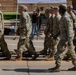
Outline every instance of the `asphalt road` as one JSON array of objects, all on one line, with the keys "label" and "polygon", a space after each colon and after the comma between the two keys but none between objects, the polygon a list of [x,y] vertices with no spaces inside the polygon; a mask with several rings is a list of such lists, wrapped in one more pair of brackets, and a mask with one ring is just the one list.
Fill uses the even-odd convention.
[{"label": "asphalt road", "polygon": [[[55,61],[50,60],[46,60],[48,59],[44,57],[40,59],[40,57],[35,60],[34,61],[30,60],[15,61],[13,60],[7,60],[3,61],[5,60],[0,60],[0,75],[76,75],[76,71],[68,71],[67,69],[74,66],[72,65],[71,61],[65,62],[67,61],[62,61],[61,70],[61,72],[55,73],[50,72],[49,73],[48,68],[54,67],[55,65]],[[12,40],[11,36],[8,40],[8,38],[5,38],[6,41],[8,45],[9,50],[12,51],[17,48],[18,38],[14,40]],[[36,51],[39,51],[43,49],[43,45],[44,39],[35,40],[37,39],[33,40],[34,45],[36,49]]]}]

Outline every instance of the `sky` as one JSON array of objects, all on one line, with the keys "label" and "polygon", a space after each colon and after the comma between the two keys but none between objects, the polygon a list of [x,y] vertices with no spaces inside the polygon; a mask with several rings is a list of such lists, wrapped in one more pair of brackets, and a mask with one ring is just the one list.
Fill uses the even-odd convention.
[{"label": "sky", "polygon": [[18,0],[18,3],[65,3],[67,1],[65,0]]}]

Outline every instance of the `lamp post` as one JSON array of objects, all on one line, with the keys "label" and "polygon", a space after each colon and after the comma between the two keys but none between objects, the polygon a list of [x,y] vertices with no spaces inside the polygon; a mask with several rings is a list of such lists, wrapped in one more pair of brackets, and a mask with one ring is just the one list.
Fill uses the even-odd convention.
[{"label": "lamp post", "polygon": [[16,13],[16,27],[15,25],[16,29],[15,27],[15,33],[17,29],[17,25],[18,13],[18,0],[17,0],[17,4],[16,2],[17,6]]}]

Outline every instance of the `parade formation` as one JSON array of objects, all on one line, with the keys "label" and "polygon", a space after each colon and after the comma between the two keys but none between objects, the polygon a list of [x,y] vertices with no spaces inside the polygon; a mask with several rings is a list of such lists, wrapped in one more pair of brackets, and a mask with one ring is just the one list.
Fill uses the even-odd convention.
[{"label": "parade formation", "polygon": [[[17,29],[16,34],[17,35],[19,35],[19,40],[17,45],[17,49],[16,49],[12,52],[14,53],[18,56],[14,59],[17,60],[22,60],[22,55],[24,51],[28,50],[28,51],[30,54],[32,58],[32,60],[38,60],[35,58],[39,57],[39,53],[40,54],[44,55],[48,57],[47,59],[50,58],[55,61],[56,66],[52,68],[47,69],[51,72],[60,72],[61,63],[62,59],[66,56],[65,55],[69,58],[71,58],[72,62],[73,65],[75,65],[71,68],[67,70],[70,71],[76,71],[76,16],[73,11],[73,7],[72,6],[68,6],[65,4],[60,4],[58,8],[58,6],[54,7],[53,6],[46,9],[45,12],[45,16],[47,19],[46,27],[44,31],[45,38],[44,39],[44,46],[43,50],[42,50],[38,52],[36,52],[34,45],[32,41],[34,38],[34,34],[36,29],[37,36],[37,40],[40,36],[40,26],[36,26],[36,25],[40,25],[41,21],[39,9],[37,7],[36,11],[35,9],[32,17],[32,20],[31,18],[27,11],[28,11],[29,7],[28,9],[25,5],[21,5],[18,7],[18,11],[20,14],[20,20],[19,20],[20,22]],[[12,56],[12,55],[9,50],[6,41],[5,43],[4,34],[4,20],[2,12],[0,12],[0,45],[2,52],[2,54],[6,57],[5,60],[10,60]],[[34,29],[35,27],[35,31]]]}]

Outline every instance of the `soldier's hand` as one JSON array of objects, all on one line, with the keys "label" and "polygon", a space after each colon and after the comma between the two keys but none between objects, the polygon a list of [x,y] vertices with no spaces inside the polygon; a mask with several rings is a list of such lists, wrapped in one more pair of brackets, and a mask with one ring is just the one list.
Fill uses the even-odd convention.
[{"label": "soldier's hand", "polygon": [[26,34],[26,38],[29,38],[28,34],[27,36]]},{"label": "soldier's hand", "polygon": [[14,32],[17,34],[15,35],[19,35],[19,32],[18,31]]},{"label": "soldier's hand", "polygon": [[44,31],[45,36],[46,34],[46,32]]},{"label": "soldier's hand", "polygon": [[20,30],[18,29],[17,28],[16,35],[19,35]]},{"label": "soldier's hand", "polygon": [[68,46],[71,46],[71,42],[68,42]]},{"label": "soldier's hand", "polygon": [[49,33],[48,36],[49,37],[52,35]]}]

